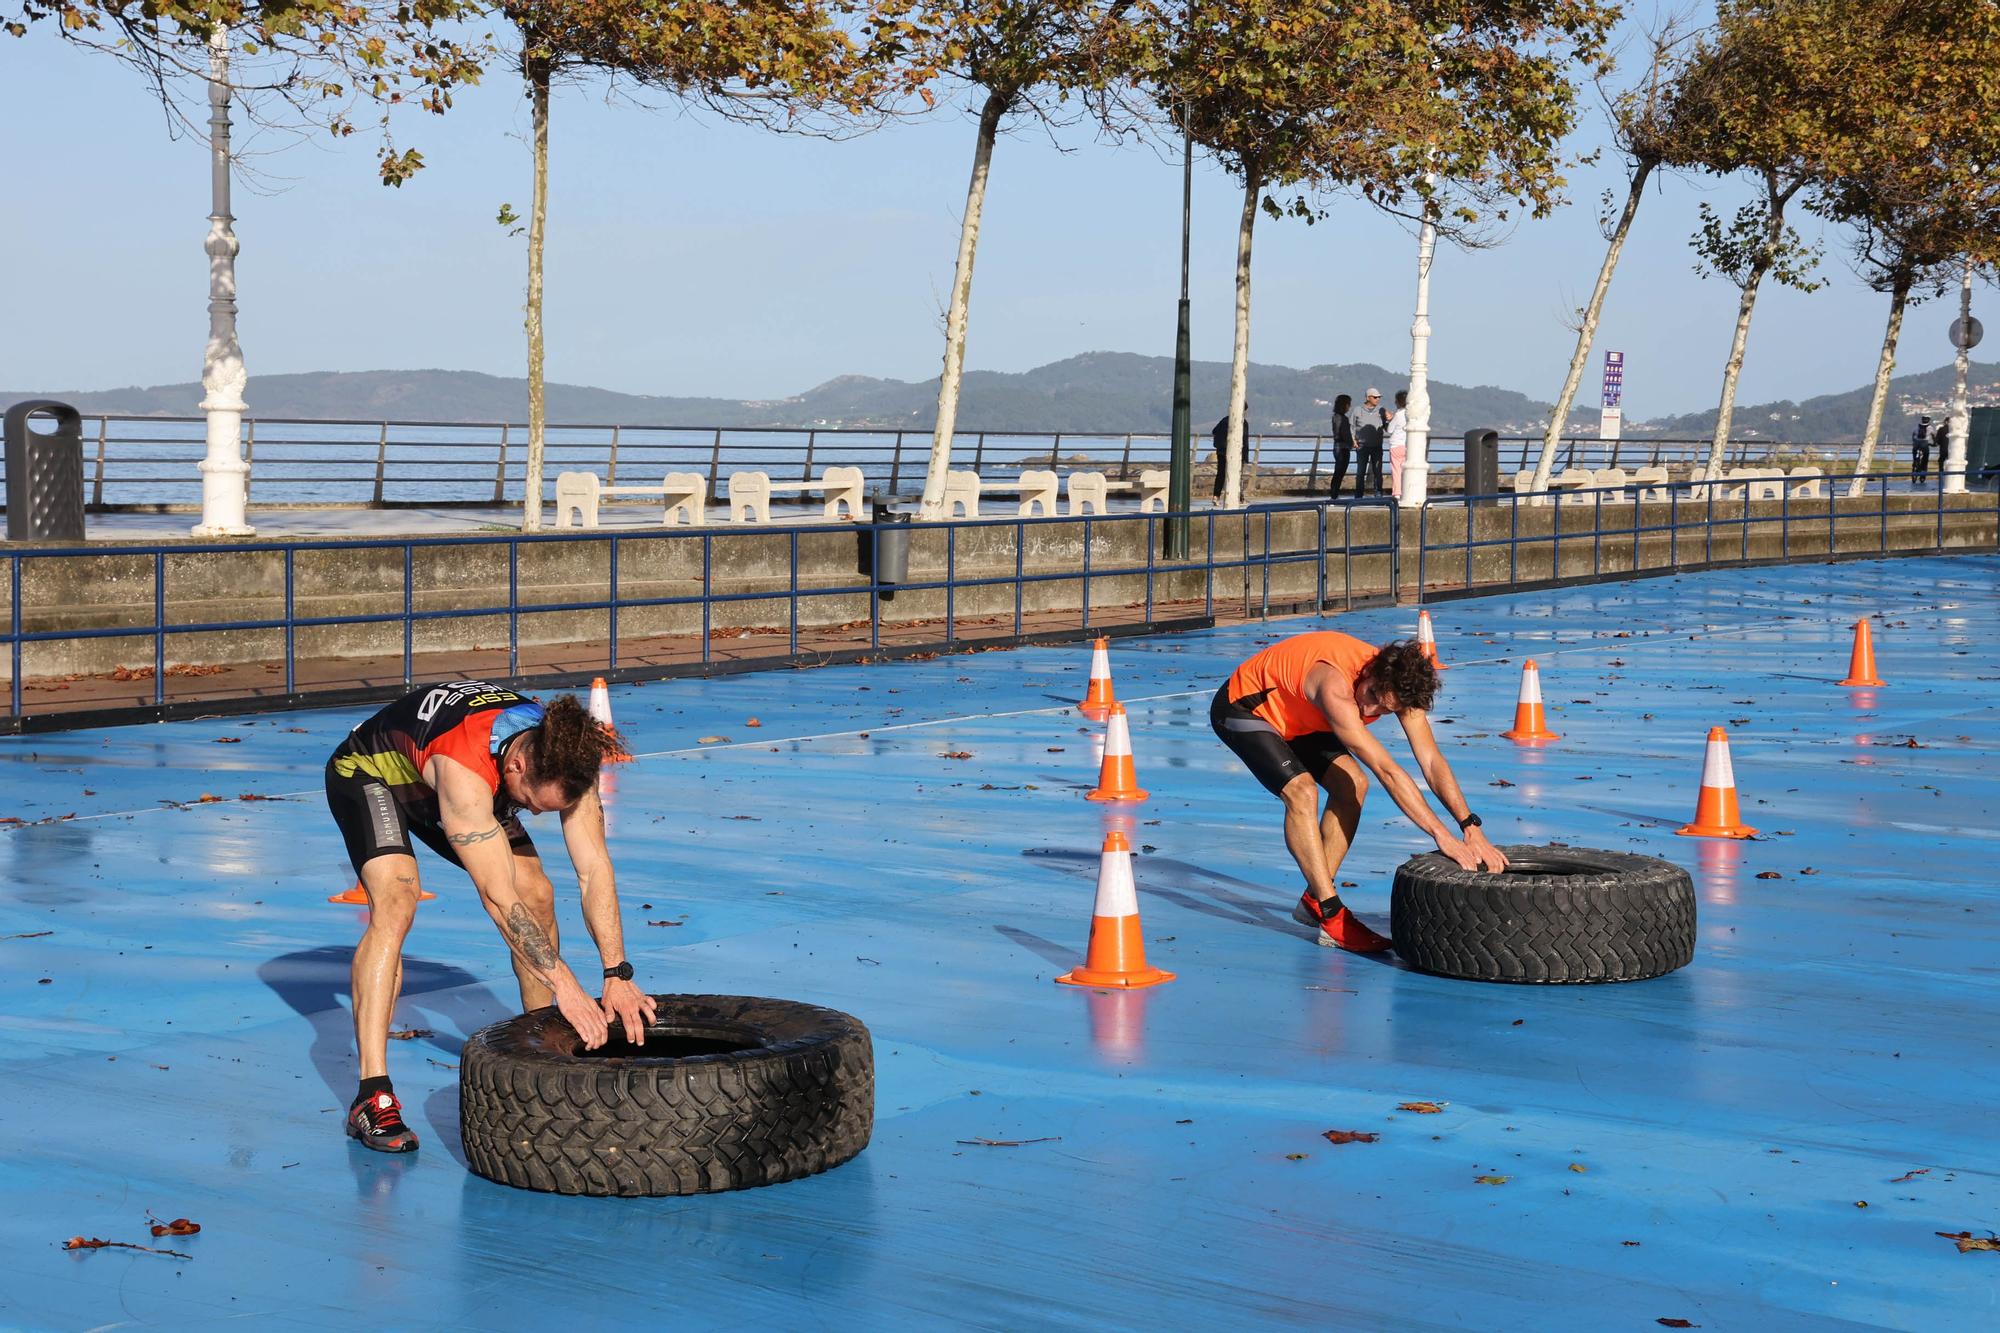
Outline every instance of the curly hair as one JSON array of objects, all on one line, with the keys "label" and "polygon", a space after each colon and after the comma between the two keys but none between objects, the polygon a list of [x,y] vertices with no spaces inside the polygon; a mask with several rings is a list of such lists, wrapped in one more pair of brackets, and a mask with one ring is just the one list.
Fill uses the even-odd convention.
[{"label": "curly hair", "polygon": [[1433,704],[1440,682],[1435,666],[1417,640],[1391,642],[1382,646],[1368,664],[1364,673],[1377,688],[1393,696],[1402,707],[1428,711]]},{"label": "curly hair", "polygon": [[596,721],[574,695],[559,695],[545,703],[543,720],[530,734],[530,743],[526,752],[527,778],[537,784],[553,781],[560,783],[567,802],[577,801],[594,786],[604,763],[630,756],[621,736],[613,729]]}]

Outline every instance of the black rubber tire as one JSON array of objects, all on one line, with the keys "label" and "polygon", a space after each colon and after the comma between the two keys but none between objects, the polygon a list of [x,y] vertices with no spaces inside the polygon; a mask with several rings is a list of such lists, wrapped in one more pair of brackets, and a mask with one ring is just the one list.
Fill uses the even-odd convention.
[{"label": "black rubber tire", "polygon": [[575,1031],[552,1007],[484,1028],[466,1041],[460,1066],[460,1129],[468,1163],[477,1174],[501,1183],[560,1194],[637,1196],[698,1194],[773,1184],[825,1171],[854,1157],[869,1143],[875,1104],[871,1034],[859,1020],[834,1010],[784,1000],[736,996],[658,995],[657,1019],[646,1028],[652,1050],[674,1040],[747,1047],[722,1053],[680,1055],[585,1055]]},{"label": "black rubber tire", "polygon": [[1661,976],[1691,962],[1695,944],[1696,902],[1690,876],[1679,867],[1655,858],[1601,850],[1547,846],[1503,847],[1511,865],[1506,874],[1463,870],[1438,852],[1413,857],[1395,872],[1390,927],[1397,953],[1423,972],[1471,980],[1558,984],[1630,981]]}]

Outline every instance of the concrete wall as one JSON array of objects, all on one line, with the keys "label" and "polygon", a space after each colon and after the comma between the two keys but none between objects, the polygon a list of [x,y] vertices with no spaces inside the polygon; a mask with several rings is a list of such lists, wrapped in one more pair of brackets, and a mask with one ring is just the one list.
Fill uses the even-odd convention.
[{"label": "concrete wall", "polygon": [[[1914,497],[1885,520],[1876,516],[1877,499],[1791,507],[1789,523],[1777,503],[1698,505],[1435,506],[1400,521],[1398,560],[1390,554],[1391,516],[1385,508],[1243,511],[1201,516],[1192,523],[1190,569],[1157,557],[1164,524],[1156,517],[966,524],[912,531],[910,582],[958,582],[957,590],[909,587],[883,603],[884,624],[986,616],[1011,633],[1018,572],[1023,616],[1080,609],[1087,553],[1093,612],[1144,604],[1152,549],[1152,600],[1161,619],[1214,609],[1225,618],[1311,602],[1319,594],[1322,545],[1327,603],[1416,592],[1419,573],[1434,592],[1467,585],[1467,516],[1475,543],[1470,552],[1470,583],[1485,586],[1729,560],[1820,559],[1835,554],[1933,549],[1941,527],[1932,497]],[[100,554],[22,561],[21,620],[23,630],[138,629],[153,623],[156,591],[168,625],[279,620],[285,614],[286,554],[258,544],[222,554],[162,554],[130,549],[107,544]],[[711,604],[710,630],[783,629],[789,622],[795,551],[801,627],[836,626],[870,618],[868,532],[843,526],[710,532],[705,542],[713,594],[744,598]],[[295,630],[301,659],[401,654],[401,622],[353,623],[353,617],[402,615],[406,548],[357,543],[293,552],[290,575],[295,616],[341,622]],[[417,623],[416,652],[505,648],[509,581],[507,544],[469,541],[407,547],[410,604],[415,611],[485,612]],[[520,607],[609,600],[613,541],[597,535],[523,541],[513,574]],[[699,537],[621,535],[617,541],[617,590],[623,600],[701,597],[705,541]],[[153,637],[137,634],[26,644],[24,677],[92,673],[152,665]],[[242,628],[170,636],[168,663],[241,663],[282,658],[283,630]],[[522,612],[522,645],[588,643],[608,637],[609,613],[599,609]],[[702,606],[691,601],[620,609],[620,640],[700,635]],[[1945,549],[1995,549],[1994,497],[1973,494],[1945,511],[1941,533]],[[0,615],[12,616],[9,589],[0,581]]]}]

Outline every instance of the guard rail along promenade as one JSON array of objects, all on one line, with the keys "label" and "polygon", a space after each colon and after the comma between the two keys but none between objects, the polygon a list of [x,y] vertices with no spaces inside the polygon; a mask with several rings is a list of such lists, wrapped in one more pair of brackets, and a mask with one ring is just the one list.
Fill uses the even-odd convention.
[{"label": "guard rail along promenade", "polygon": [[[522,499],[528,434],[521,424],[287,419],[244,421],[250,503],[265,505],[366,505],[377,507],[497,504]],[[859,468],[870,490],[896,495],[920,486],[928,457],[929,430],[612,426],[548,426],[544,470],[545,500],[563,471],[594,473],[603,487],[658,486],[669,473],[698,475],[712,505],[726,500],[731,472],[762,471],[777,483],[812,481],[830,468]],[[199,510],[204,419],[86,414],[83,420],[85,503],[92,512]],[[1144,471],[1168,466],[1169,442],[1166,435],[961,431],[954,442],[953,467],[995,478],[1029,470],[1102,471],[1116,483],[1137,483]],[[1333,454],[1328,435],[1252,433],[1247,442],[1246,494],[1268,497],[1320,495],[1332,481]],[[1708,439],[1610,440],[1576,437],[1560,442],[1555,471],[1688,465],[1708,459]],[[1819,465],[1829,474],[1852,471],[1858,444],[1788,444],[1738,439],[1726,450],[1725,467]],[[1445,434],[1429,442],[1434,488],[1449,491],[1463,485],[1463,440]],[[1502,436],[1498,461],[1502,476],[1535,466],[1541,437]],[[1198,463],[1210,454],[1206,435],[1195,440]],[[1212,464],[1202,463],[1196,490],[1212,475]]]},{"label": "guard rail along promenade", "polygon": [[[596,677],[629,680],[920,655],[1206,625],[1280,615],[1732,566],[2000,548],[2000,493],[1950,495],[1878,474],[1852,499],[1845,477],[1757,490],[1742,479],[1573,489],[1558,496],[1449,496],[1411,513],[1383,501],[1281,501],[1175,516],[1158,512],[747,527],[625,528],[588,532],[296,541],[5,546],[8,731],[378,700],[427,678],[488,678],[548,689]],[[1164,559],[1168,523],[1188,524],[1187,558]]]}]

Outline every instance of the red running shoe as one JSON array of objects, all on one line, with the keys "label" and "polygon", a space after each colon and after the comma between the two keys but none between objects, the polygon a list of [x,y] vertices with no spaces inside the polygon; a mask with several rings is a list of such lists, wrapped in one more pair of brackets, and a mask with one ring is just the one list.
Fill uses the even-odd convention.
[{"label": "red running shoe", "polygon": [[1393,947],[1390,939],[1373,931],[1342,904],[1330,917],[1324,914],[1323,905],[1308,892],[1304,894],[1292,914],[1301,924],[1316,928],[1316,943],[1324,947],[1337,947],[1352,952],[1367,954],[1383,952]]},{"label": "red running shoe", "polygon": [[419,1141],[403,1120],[399,1101],[393,1093],[384,1091],[364,1099],[358,1098],[350,1108],[345,1124],[347,1134],[369,1148],[380,1152],[397,1153],[415,1151],[419,1146]]}]

